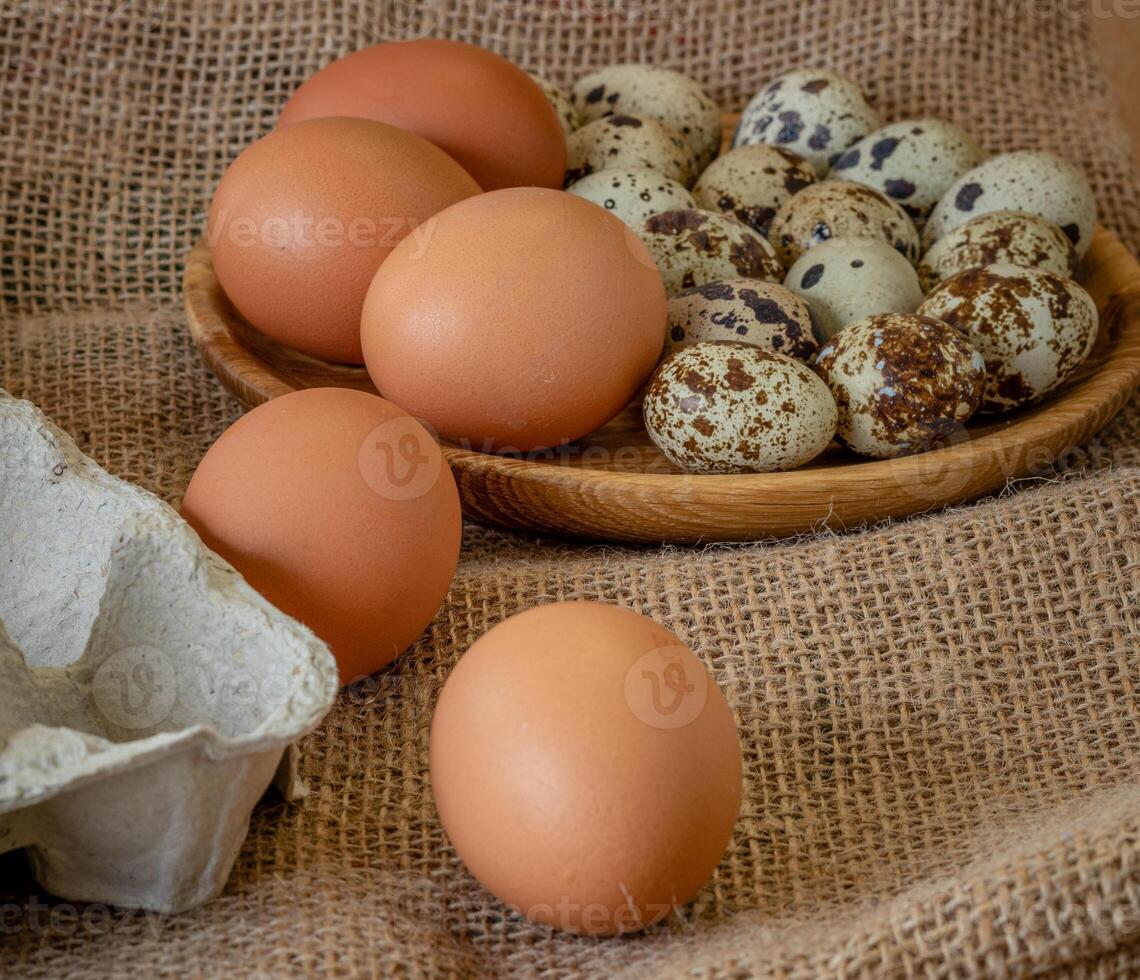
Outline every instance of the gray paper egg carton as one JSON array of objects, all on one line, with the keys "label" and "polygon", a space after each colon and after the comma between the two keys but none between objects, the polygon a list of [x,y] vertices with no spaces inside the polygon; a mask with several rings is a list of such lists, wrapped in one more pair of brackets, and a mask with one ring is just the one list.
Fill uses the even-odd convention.
[{"label": "gray paper egg carton", "polygon": [[295,740],[315,728],[331,705],[338,687],[336,665],[323,642],[259,597],[229,565],[208,550],[174,511],[160,500],[106,473],[32,405],[0,391],[0,853],[26,848],[35,877],[46,890],[62,898],[177,912],[207,901],[221,892],[247,832],[251,809],[274,779],[288,798],[295,792]]}]

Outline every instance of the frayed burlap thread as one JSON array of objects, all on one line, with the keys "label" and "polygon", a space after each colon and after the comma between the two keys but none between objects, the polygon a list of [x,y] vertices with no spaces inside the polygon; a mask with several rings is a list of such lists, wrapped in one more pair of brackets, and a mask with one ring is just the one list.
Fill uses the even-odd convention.
[{"label": "frayed burlap thread", "polygon": [[[303,742],[302,769],[312,793],[298,804],[263,803],[223,898],[175,918],[59,904],[38,892],[18,859],[0,859],[0,975],[5,977],[482,976],[1133,976],[1140,971],[1140,412],[1136,402],[1086,446],[1073,448],[1053,478],[1023,483],[986,502],[860,532],[738,547],[639,549],[570,545],[468,527],[464,557],[445,606],[417,646],[363,689],[344,694],[322,729]],[[860,79],[887,118],[929,113],[962,123],[991,150],[1038,146],[1063,153],[1090,173],[1105,222],[1134,246],[1140,238],[1137,184],[1091,44],[1085,5],[1006,2],[913,3],[595,0],[359,3],[19,0],[0,13],[2,292],[0,386],[38,403],[111,470],[176,503],[205,448],[241,411],[202,365],[185,330],[178,293],[182,258],[200,232],[205,206],[227,161],[265,130],[296,83],[337,54],[383,38],[436,34],[480,42],[564,84],[586,69],[617,60],[649,60],[699,77],[728,109],[737,109],[767,77],[799,64],[829,65]],[[595,598],[632,607],[670,626],[702,656],[733,705],[745,751],[746,795],[732,844],[712,880],[683,915],[639,937],[582,940],[530,925],[496,903],[468,876],[443,835],[430,796],[426,753],[431,709],[451,665],[483,630],[525,606],[561,598]]]}]

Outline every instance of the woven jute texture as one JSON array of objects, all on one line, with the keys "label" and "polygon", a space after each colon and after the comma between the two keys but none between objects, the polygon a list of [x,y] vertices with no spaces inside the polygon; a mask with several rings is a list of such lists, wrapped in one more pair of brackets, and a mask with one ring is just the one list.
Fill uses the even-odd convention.
[{"label": "woven jute texture", "polygon": [[[0,859],[0,976],[37,978],[447,975],[638,976],[1140,976],[1140,411],[1136,402],[1088,446],[1075,448],[1055,474],[969,507],[857,533],[735,548],[631,550],[565,545],[468,528],[464,560],[446,603],[420,644],[361,690],[344,694],[323,728],[303,743],[304,802],[264,802],[224,897],[178,918],[58,903],[36,890],[19,858]],[[432,34],[480,42],[564,84],[589,67],[635,58],[678,67],[703,81],[728,110],[738,108],[765,79],[799,64],[829,65],[860,80],[887,118],[920,113],[953,119],[992,149],[1055,149],[1086,169],[1099,195],[1102,219],[1135,246],[1140,237],[1137,184],[1088,35],[1092,16],[1129,16],[1135,4],[948,0],[915,5],[907,0],[615,0],[216,3],[175,0],[10,0],[3,6],[0,165],[3,315],[0,386],[40,405],[107,467],[176,503],[202,453],[240,410],[202,366],[182,324],[179,271],[225,163],[270,125],[288,93],[308,74],[341,53],[385,38]],[[735,710],[746,759],[745,803],[729,850],[706,889],[681,915],[641,936],[592,941],[534,928],[496,903],[466,873],[441,831],[428,788],[427,756],[430,713],[450,666],[487,627],[530,604],[572,596],[626,604],[672,627],[709,665]]]}]

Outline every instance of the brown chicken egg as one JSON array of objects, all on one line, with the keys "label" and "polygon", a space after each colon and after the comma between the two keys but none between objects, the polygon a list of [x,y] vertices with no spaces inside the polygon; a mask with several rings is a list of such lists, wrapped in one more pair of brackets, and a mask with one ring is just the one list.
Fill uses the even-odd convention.
[{"label": "brown chicken egg", "polygon": [[269,601],[308,626],[331,646],[344,683],[382,668],[413,643],[434,616],[446,594],[457,565],[461,531],[460,507],[455,482],[436,442],[422,426],[391,403],[368,393],[338,387],[297,391],[258,406],[227,429],[202,459],[186,491],[181,512],[207,545],[231,563]]},{"label": "brown chicken egg", "polygon": [[703,663],[671,631],[630,610],[599,602],[568,602],[538,606],[504,621],[483,636],[463,655],[447,680],[435,710],[430,739],[431,786],[447,836],[470,871],[493,894],[531,920],[578,933],[615,934],[645,928],[691,900],[706,882],[724,854],[737,818],[742,792],[742,754],[732,712]]},{"label": "brown chicken egg", "polygon": [[276,341],[318,358],[360,364],[359,320],[364,296],[375,272],[395,244],[444,207],[480,192],[478,185],[453,159],[428,141],[392,126],[364,119],[332,118],[315,120],[270,133],[244,150],[224,173],[211,204],[207,231],[214,270],[229,300],[249,322]]},{"label": "brown chicken egg", "polygon": [[443,436],[480,451],[526,451],[570,442],[605,424],[630,402],[652,371],[665,343],[666,297],[654,260],[634,232],[610,212],[573,194],[540,188],[515,188],[486,193],[437,214],[415,238],[406,238],[377,272],[364,304],[361,329],[366,365],[379,392],[417,417],[425,419]]},{"label": "brown chicken egg", "polygon": [[562,187],[567,145],[558,114],[536,81],[501,56],[476,46],[455,41],[428,38],[404,42],[388,42],[348,54],[322,69],[299,87],[283,109],[278,123],[283,126],[320,116],[364,116],[410,130],[449,152],[486,190],[515,186]]}]

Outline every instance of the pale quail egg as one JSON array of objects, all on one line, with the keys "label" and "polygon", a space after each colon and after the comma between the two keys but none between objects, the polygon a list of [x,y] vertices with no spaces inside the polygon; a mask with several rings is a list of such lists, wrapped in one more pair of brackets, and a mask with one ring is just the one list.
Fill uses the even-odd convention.
[{"label": "pale quail egg", "polygon": [[1092,351],[1098,331],[1097,309],[1090,295],[1075,282],[1050,272],[1005,264],[996,264],[962,272],[938,285],[926,298],[918,312],[937,318],[963,332],[985,360],[987,378],[982,408],[984,412],[1003,412],[1037,400],[1069,379]]},{"label": "pale quail egg", "polygon": [[709,341],[676,351],[661,362],[646,391],[643,406],[645,426],[651,438],[666,457],[686,471],[712,473],[761,472],[791,469],[809,462],[827,447],[833,438],[837,417],[836,405],[827,387],[808,366],[784,355],[737,342]]},{"label": "pale quail egg", "polygon": [[922,118],[891,123],[869,134],[844,152],[833,164],[831,173],[833,177],[865,184],[898,201],[919,228],[950,185],[982,161],[985,155],[976,142],[958,127],[936,119]]},{"label": "pale quail egg", "polygon": [[810,160],[820,178],[825,176],[832,163],[844,150],[880,125],[879,118],[856,83],[832,71],[811,68],[792,71],[774,80],[756,94],[746,107],[733,139],[733,147],[762,143],[783,146]]},{"label": "pale quail egg", "polygon": [[625,115],[610,115],[586,124],[571,134],[567,141],[567,170],[565,182],[567,186],[592,173],[606,169],[653,169],[689,187],[695,177],[694,162],[688,146],[682,137],[656,120]]},{"label": "pale quail egg", "polygon": [[1077,264],[1076,253],[1069,239],[1057,225],[1036,215],[1011,211],[994,211],[974,218],[940,238],[928,250],[918,266],[919,277],[925,290],[931,290],[941,281],[967,269],[998,263],[1006,263],[1048,271],[1072,278]]},{"label": "pale quail egg", "polygon": [[1051,153],[1034,151],[1018,151],[992,157],[965,174],[947,190],[934,209],[924,229],[924,240],[928,245],[981,214],[1002,210],[1027,212],[1044,218],[1059,226],[1074,246],[1078,257],[1083,257],[1091,243],[1096,214],[1096,202],[1086,177],[1076,166]]},{"label": "pale quail egg", "polygon": [[811,359],[817,350],[811,311],[807,304],[792,292],[777,284],[754,279],[734,278],[705,283],[678,294],[668,302],[667,352],[709,340],[732,340],[764,348],[805,361]]},{"label": "pale quail egg", "polygon": [[532,79],[541,89],[556,111],[565,136],[569,137],[581,125],[582,121],[578,111],[570,97],[559,87],[541,77],[531,74]]},{"label": "pale quail egg", "polygon": [[853,451],[870,457],[887,458],[921,452],[949,442],[979,407],[985,379],[985,363],[960,332],[938,320],[913,314],[872,315],[847,326],[823,346],[816,360],[816,369],[833,393],[839,409],[837,436]]},{"label": "pale quail egg", "polygon": [[651,215],[667,210],[692,208],[696,206],[693,197],[684,186],[654,170],[639,169],[635,170],[602,170],[589,175],[569,186],[569,192],[606,208],[635,230]]},{"label": "pale quail egg", "polygon": [[807,301],[815,316],[823,339],[828,339],[848,324],[874,314],[891,313],[913,313],[922,301],[923,295],[915,269],[898,251],[882,241],[838,238],[825,241],[801,255],[788,271],[783,284]]},{"label": "pale quail egg", "polygon": [[838,238],[881,240],[892,246],[913,264],[919,259],[919,236],[914,224],[898,203],[863,185],[845,181],[827,180],[805,188],[781,206],[770,226],[768,237],[784,267],[790,267],[804,252],[829,239]]},{"label": "pale quail egg", "polygon": [[795,194],[816,180],[814,169],[805,159],[780,147],[758,144],[735,149],[714,160],[701,175],[693,189],[693,194],[700,208],[732,215],[765,236],[778,208]]},{"label": "pale quail egg", "polygon": [[697,171],[703,169],[717,154],[721,141],[721,119],[719,107],[697,82],[676,71],[643,64],[618,64],[590,73],[578,81],[573,90],[574,102],[583,119],[588,121],[616,113],[656,119],[685,138],[695,158]]},{"label": "pale quail egg", "polygon": [[724,215],[696,209],[677,209],[650,216],[640,228],[640,236],[652,253],[662,276],[667,295],[672,296],[685,289],[715,280],[740,277],[779,282],[783,279],[783,269],[768,241],[744,224]]}]

